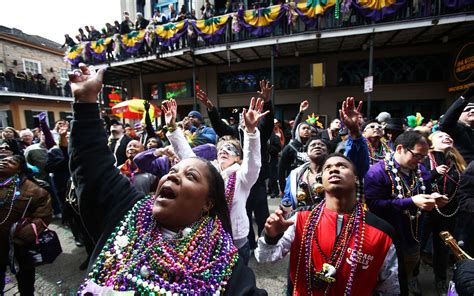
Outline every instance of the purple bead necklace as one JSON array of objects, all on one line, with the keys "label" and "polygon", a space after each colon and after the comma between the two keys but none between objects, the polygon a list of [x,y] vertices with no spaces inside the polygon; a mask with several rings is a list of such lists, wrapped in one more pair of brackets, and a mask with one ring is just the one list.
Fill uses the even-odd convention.
[{"label": "purple bead necklace", "polygon": [[[107,241],[93,266],[85,282],[91,281],[100,286],[112,287],[117,291],[133,291],[143,294],[150,295],[154,293],[158,295],[171,293],[186,294],[219,295],[224,292],[238,258],[237,250],[232,241],[231,235],[224,230],[220,220],[216,217],[206,216],[172,236],[165,236],[160,225],[153,218],[152,214],[153,198],[139,201],[121,221]],[[78,292],[85,288],[83,284]]]}]

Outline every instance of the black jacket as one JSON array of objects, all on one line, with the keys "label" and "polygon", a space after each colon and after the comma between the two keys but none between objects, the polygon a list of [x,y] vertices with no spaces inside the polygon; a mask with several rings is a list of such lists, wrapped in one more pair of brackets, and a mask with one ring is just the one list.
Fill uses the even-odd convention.
[{"label": "black jacket", "polygon": [[[267,143],[270,137],[273,132],[273,126],[274,114],[272,106],[271,101],[265,103],[263,107],[263,111],[268,110],[270,111],[259,123],[257,127],[260,132],[261,154],[261,159],[262,165],[260,171],[259,177],[255,184],[263,182],[268,178],[269,174],[269,154],[267,148]],[[208,111],[209,118],[212,126],[218,136],[221,137],[226,135],[230,135],[240,140],[240,141],[243,146],[243,138],[240,134],[238,128],[235,126],[230,126],[223,122],[216,107],[214,107]]]},{"label": "black jacket", "polygon": [[[98,104],[92,103],[78,103],[73,105],[74,119],[71,123],[71,130],[69,151],[71,173],[79,201],[79,209],[84,225],[92,239],[97,243],[91,258],[89,269],[96,259],[110,235],[123,217],[133,206],[136,202],[144,198],[144,194],[134,189],[126,177],[122,176],[119,171],[114,165],[115,160],[107,144],[107,136],[103,126],[103,122],[100,118]],[[266,295],[265,291],[257,289],[255,285],[255,277],[252,271],[239,260],[233,270],[232,276],[226,288],[226,292],[230,295]]]},{"label": "black jacket", "polygon": [[458,121],[459,118],[463,110],[469,102],[468,100],[464,100],[461,98],[459,98],[451,105],[442,118],[440,124],[440,130],[449,134],[453,138],[455,147],[456,147],[464,158],[467,163],[470,163],[474,158],[474,129]]},{"label": "black jacket", "polygon": [[286,184],[286,178],[290,173],[294,169],[301,165],[307,161],[307,159],[303,159],[297,155],[300,153],[305,153],[305,147],[299,140],[293,139],[290,143],[286,145],[281,154],[278,166],[278,177],[279,185],[281,192],[284,192]]}]

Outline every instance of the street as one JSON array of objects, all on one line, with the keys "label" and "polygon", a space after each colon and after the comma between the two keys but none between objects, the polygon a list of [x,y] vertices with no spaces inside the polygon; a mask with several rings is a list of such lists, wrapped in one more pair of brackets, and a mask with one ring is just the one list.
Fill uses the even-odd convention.
[{"label": "street", "polygon": [[[36,271],[36,295],[76,295],[76,290],[84,279],[86,272],[79,270],[79,265],[82,263],[86,256],[85,248],[80,248],[76,246],[70,230],[59,225],[59,221],[57,220],[50,225],[51,229],[57,232],[61,241],[63,252],[56,260],[53,264],[40,266]],[[275,264],[257,264],[254,258],[252,257],[249,264],[256,274],[257,282],[257,287],[266,289],[269,295],[285,295],[288,261],[289,255],[283,260]],[[420,284],[424,295],[436,295],[430,267],[426,265],[422,265],[420,275]],[[5,290],[5,295],[19,295],[15,283],[15,277],[7,273],[7,284]],[[269,207],[271,211],[275,211],[280,199],[269,199]]]}]

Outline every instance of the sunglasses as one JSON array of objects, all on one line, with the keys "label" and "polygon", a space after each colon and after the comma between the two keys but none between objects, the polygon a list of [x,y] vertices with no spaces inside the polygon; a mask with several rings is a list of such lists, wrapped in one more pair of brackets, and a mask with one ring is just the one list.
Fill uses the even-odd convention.
[{"label": "sunglasses", "polygon": [[377,129],[382,129],[382,126],[377,124],[369,124],[371,125],[367,125],[365,129],[365,130],[370,129],[374,129],[379,128]]},{"label": "sunglasses", "polygon": [[5,150],[12,151],[12,148],[8,146],[0,146],[0,150]]},{"label": "sunglasses", "polygon": [[468,108],[464,110],[462,111],[464,112],[469,112],[474,111],[474,107],[470,107],[472,108]]}]

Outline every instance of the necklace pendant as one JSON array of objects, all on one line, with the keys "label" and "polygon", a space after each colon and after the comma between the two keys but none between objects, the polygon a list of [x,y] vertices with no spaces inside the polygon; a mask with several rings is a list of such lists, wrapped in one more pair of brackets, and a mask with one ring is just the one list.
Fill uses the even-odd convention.
[{"label": "necklace pendant", "polygon": [[336,268],[330,264],[326,263],[324,263],[320,272],[315,272],[313,277],[312,275],[312,285],[314,281],[314,287],[318,288],[322,288],[326,286],[327,284],[335,282],[336,280],[334,277],[336,273]]}]

